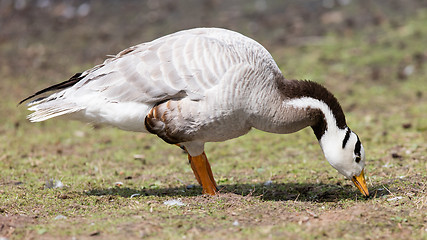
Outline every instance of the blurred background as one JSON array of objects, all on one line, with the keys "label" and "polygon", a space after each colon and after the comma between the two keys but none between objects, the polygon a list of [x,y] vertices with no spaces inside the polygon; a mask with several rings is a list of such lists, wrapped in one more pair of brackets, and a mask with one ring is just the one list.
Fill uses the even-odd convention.
[{"label": "blurred background", "polygon": [[163,0],[130,1],[112,0],[64,0],[0,0],[0,76],[24,76],[29,81],[40,81],[30,77],[40,72],[42,78],[56,78],[58,82],[65,79],[75,71],[83,71],[82,65],[88,67],[103,60],[107,54],[114,54],[126,47],[150,40],[169,33],[188,28],[207,26],[221,27],[235,30],[251,37],[262,43],[268,50],[278,46],[298,46],[317,43],[326,35],[333,33],[339,36],[348,36],[357,30],[380,25],[390,25],[396,29],[400,27],[405,19],[414,15],[419,10],[427,7],[427,1],[419,0],[391,0],[381,1],[359,0],[306,0],[302,1],[292,0],[288,1],[244,0],[229,1],[223,0],[193,0],[185,1]]}]

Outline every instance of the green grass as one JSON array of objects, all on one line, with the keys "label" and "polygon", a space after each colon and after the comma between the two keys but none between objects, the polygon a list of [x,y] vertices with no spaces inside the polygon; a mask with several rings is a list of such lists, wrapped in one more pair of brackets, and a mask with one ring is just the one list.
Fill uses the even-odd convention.
[{"label": "green grass", "polygon": [[[32,238],[110,238],[221,239],[317,239],[328,238],[351,239],[426,239],[427,179],[427,83],[426,79],[427,53],[425,48],[427,12],[422,12],[397,28],[386,24],[341,36],[330,34],[315,44],[279,47],[270,50],[287,78],[310,79],[323,83],[336,95],[345,110],[348,124],[361,138],[367,153],[367,182],[373,198],[365,200],[354,186],[328,165],[310,128],[291,135],[277,135],[254,131],[243,137],[220,143],[207,143],[206,150],[222,192],[219,196],[211,197],[202,196],[200,187],[188,189],[184,186],[196,183],[186,156],[179,148],[165,143],[153,136],[137,133],[130,133],[106,127],[93,127],[80,123],[57,119],[35,124],[25,121],[26,110],[15,105],[23,97],[44,86],[38,79],[47,77],[36,71],[34,76],[18,76],[2,73],[0,124],[0,234],[11,239]],[[45,189],[48,179],[60,180],[65,186],[57,189]],[[180,207],[164,206],[163,201],[178,198],[187,205]],[[413,66],[415,71],[404,79],[398,75],[404,66]],[[416,54],[424,54],[425,61],[417,62]],[[80,72],[82,65],[75,64],[69,68]],[[1,45],[0,50],[4,51],[12,45]],[[265,186],[264,182],[272,180],[273,185]],[[120,188],[114,185],[119,181],[124,183]],[[47,78],[52,83],[57,74]]]}]

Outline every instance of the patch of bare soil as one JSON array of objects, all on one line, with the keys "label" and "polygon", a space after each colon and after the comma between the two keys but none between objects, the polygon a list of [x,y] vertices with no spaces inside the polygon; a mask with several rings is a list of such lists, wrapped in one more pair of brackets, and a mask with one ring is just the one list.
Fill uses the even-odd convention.
[{"label": "patch of bare soil", "polygon": [[[17,216],[0,216],[0,237],[3,237],[8,238],[15,234],[16,229],[21,228],[23,228],[28,225],[34,224],[37,220],[33,217],[15,215]],[[5,211],[1,208],[0,207],[0,212],[4,212]]]},{"label": "patch of bare soil", "polygon": [[[381,203],[374,202],[370,200],[364,201],[348,206],[344,204],[336,204],[326,206],[322,203],[316,203],[304,201],[264,201],[258,196],[243,196],[231,193],[225,193],[214,197],[200,196],[185,200],[187,205],[180,213],[170,215],[170,219],[179,220],[191,218],[201,223],[217,223],[215,224],[202,224],[194,226],[185,232],[190,236],[209,234],[228,230],[232,232],[241,227],[258,227],[265,229],[274,234],[273,227],[293,224],[304,225],[308,232],[316,233],[323,232],[323,237],[341,238],[345,234],[359,236],[366,231],[366,239],[377,238],[381,240],[381,236],[396,237],[403,239],[410,239],[412,232],[423,220],[411,215],[410,210],[404,207],[400,208],[390,208]],[[161,222],[150,221],[148,225],[139,223],[123,226],[123,228],[137,230],[143,234],[154,234],[161,230]],[[289,237],[295,237],[288,231]]]}]

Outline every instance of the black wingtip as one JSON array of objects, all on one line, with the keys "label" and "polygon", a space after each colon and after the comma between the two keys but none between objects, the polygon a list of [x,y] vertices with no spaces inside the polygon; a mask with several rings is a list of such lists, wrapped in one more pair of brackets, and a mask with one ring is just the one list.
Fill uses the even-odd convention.
[{"label": "black wingtip", "polygon": [[38,95],[38,93],[36,93],[20,101],[17,105],[18,106],[30,99]]},{"label": "black wingtip", "polygon": [[[20,101],[17,105],[18,106],[27,101],[37,96],[47,92],[52,91],[64,89],[72,86],[78,82],[83,78],[82,73],[75,73],[69,80],[53,85],[39,91],[24,99]],[[42,98],[36,99],[39,100],[40,100],[44,98],[43,96]]]}]

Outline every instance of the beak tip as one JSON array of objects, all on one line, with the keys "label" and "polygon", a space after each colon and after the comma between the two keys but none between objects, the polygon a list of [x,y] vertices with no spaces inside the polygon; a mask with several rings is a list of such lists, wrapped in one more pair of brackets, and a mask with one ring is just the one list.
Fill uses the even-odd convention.
[{"label": "beak tip", "polygon": [[366,192],[363,193],[363,194],[366,199],[368,199],[370,196],[369,192],[364,193]]},{"label": "beak tip", "polygon": [[362,170],[361,174],[358,176],[353,176],[352,180],[355,185],[360,191],[364,196],[366,200],[367,199],[368,199],[370,195],[369,196],[369,191],[366,183],[364,175],[364,171]]}]

